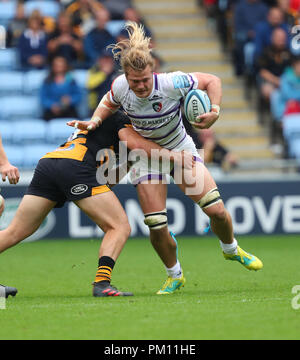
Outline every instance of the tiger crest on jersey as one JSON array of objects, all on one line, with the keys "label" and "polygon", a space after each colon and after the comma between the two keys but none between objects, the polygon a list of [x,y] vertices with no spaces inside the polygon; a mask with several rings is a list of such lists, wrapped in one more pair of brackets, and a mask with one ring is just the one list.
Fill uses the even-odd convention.
[{"label": "tiger crest on jersey", "polygon": [[161,111],[162,107],[162,103],[158,102],[156,102],[152,104],[152,106],[154,110],[154,111],[159,112]]}]

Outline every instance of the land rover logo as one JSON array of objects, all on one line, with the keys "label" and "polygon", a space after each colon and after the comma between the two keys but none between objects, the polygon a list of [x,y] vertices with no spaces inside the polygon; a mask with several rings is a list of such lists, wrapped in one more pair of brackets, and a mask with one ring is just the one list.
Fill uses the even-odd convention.
[{"label": "land rover logo", "polygon": [[73,186],[71,189],[71,193],[74,195],[78,195],[82,194],[88,190],[88,186],[85,184],[80,184]]}]

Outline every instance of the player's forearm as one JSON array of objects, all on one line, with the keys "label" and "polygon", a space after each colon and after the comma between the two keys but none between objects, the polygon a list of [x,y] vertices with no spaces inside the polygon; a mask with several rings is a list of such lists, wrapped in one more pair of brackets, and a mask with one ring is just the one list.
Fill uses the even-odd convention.
[{"label": "player's forearm", "polygon": [[221,79],[215,75],[202,73],[195,73],[193,74],[197,77],[198,83],[198,88],[202,90],[206,90],[208,97],[210,98],[211,104],[214,104],[220,106],[222,97],[222,86]]},{"label": "player's forearm", "polygon": [[106,118],[107,118],[115,112],[116,112],[119,107],[111,103],[108,98],[108,94],[105,94],[101,100],[94,113],[91,119],[91,121],[95,122],[98,127]]}]

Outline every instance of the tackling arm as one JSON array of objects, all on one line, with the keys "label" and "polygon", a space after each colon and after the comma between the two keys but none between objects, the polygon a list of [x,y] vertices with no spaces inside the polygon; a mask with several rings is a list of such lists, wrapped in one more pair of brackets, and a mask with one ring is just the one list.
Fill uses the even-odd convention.
[{"label": "tackling arm", "polygon": [[94,130],[107,118],[113,113],[117,111],[119,107],[111,103],[109,99],[109,93],[108,93],[103,96],[103,97],[95,111],[90,121],[81,121],[75,120],[67,122],[67,125],[78,128],[81,130]]},{"label": "tackling arm", "polygon": [[126,146],[131,150],[144,150],[147,156],[157,160],[167,160],[172,161],[176,164],[186,168],[191,169],[194,163],[194,158],[192,154],[186,151],[178,152],[168,150],[155,143],[144,138],[131,128],[122,128],[118,133],[120,140],[126,142]]}]

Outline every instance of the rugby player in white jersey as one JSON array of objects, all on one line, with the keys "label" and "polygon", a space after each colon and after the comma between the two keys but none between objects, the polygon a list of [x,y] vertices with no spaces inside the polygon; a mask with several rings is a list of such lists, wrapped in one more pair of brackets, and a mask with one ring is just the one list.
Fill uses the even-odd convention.
[{"label": "rugby player in white jersey", "polygon": [[[181,102],[187,93],[192,89],[201,89],[206,91],[212,103],[211,111],[198,117],[200,122],[193,125],[200,129],[210,128],[219,117],[222,92],[220,79],[214,75],[198,72],[186,74],[181,72],[158,74],[153,73],[154,63],[149,46],[150,38],[145,37],[143,27],[129,21],[127,25],[129,39],[120,42],[112,47],[115,58],[119,59],[124,73],[113,82],[111,89],[103,98],[94,113],[91,121],[71,121],[67,124],[83,130],[94,130],[113,112],[122,107],[130,119],[134,130],[144,137],[153,141],[161,146],[170,150],[191,152],[195,157],[195,164],[190,174],[186,175],[188,171],[174,178],[179,187],[195,202],[199,205],[210,220],[211,229],[219,239],[225,259],[238,261],[249,270],[260,270],[263,266],[262,262],[255,256],[246,252],[239,247],[234,236],[231,217],[224,205],[214,180],[201,159],[191,138],[187,134],[182,122],[180,107]],[[185,280],[181,266],[177,256],[177,244],[174,236],[168,232],[166,206],[167,186],[164,180],[165,172],[155,166],[150,168],[147,162],[140,161],[132,166],[130,173],[132,182],[137,185],[137,190],[140,203],[145,216],[145,224],[149,226],[151,243],[164,263],[168,276],[167,280],[157,294],[170,294],[184,285]]]}]

